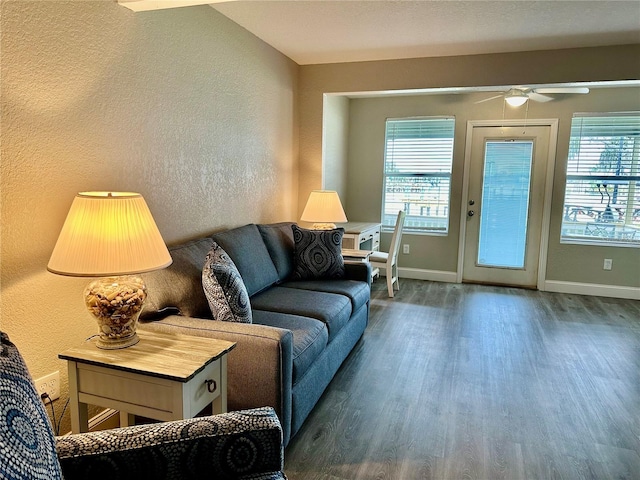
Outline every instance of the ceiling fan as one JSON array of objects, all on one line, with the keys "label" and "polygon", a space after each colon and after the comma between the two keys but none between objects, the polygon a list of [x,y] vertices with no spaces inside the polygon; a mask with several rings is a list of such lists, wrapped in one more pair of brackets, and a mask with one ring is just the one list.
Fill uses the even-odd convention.
[{"label": "ceiling fan", "polygon": [[589,88],[585,87],[555,87],[539,88],[517,87],[513,87],[508,90],[498,95],[475,102],[477,104],[500,98],[503,98],[510,105],[516,107],[523,105],[526,101],[530,99],[537,102],[547,102],[555,99],[546,94],[585,94],[589,93]]}]

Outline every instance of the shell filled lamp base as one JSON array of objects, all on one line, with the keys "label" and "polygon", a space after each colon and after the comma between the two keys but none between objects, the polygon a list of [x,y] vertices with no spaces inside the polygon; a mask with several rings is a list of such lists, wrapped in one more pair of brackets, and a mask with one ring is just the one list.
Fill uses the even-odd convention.
[{"label": "shell filled lamp base", "polygon": [[336,228],[336,224],[334,223],[315,223],[311,226],[311,230],[331,230]]},{"label": "shell filled lamp base", "polygon": [[140,276],[130,275],[129,276],[107,277],[101,278],[90,283],[84,291],[86,307],[97,321],[99,328],[99,338],[96,343],[97,347],[103,349],[120,349],[129,347],[138,343],[139,338],[136,332],[138,320],[147,296],[146,286]]}]

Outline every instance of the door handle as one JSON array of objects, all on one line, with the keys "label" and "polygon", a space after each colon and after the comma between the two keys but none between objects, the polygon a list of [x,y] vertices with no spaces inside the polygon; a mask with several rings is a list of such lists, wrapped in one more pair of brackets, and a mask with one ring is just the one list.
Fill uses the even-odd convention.
[{"label": "door handle", "polygon": [[468,212],[468,216],[471,217],[475,215],[475,212],[473,210],[469,210]]}]

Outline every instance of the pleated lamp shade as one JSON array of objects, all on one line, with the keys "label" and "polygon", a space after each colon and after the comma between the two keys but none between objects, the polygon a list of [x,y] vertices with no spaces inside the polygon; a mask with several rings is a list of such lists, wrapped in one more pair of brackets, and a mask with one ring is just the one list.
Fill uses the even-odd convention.
[{"label": "pleated lamp shade", "polygon": [[47,267],[50,272],[63,275],[99,277],[143,273],[167,267],[172,263],[171,257],[145,201],[140,194],[127,192],[82,192],[75,197],[56,244]]},{"label": "pleated lamp shade", "polygon": [[343,208],[339,197],[336,191],[320,190],[315,190],[310,193],[307,203],[301,217],[301,221],[316,223],[338,223],[347,221],[346,215]]}]

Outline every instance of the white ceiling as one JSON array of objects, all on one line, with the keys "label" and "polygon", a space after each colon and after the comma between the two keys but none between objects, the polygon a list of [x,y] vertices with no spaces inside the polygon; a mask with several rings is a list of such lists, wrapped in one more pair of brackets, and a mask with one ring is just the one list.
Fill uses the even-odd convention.
[{"label": "white ceiling", "polygon": [[503,1],[464,0],[373,0],[369,1],[351,0],[283,0],[228,1],[221,0],[211,6],[301,65],[311,64],[523,51],[640,43],[640,0],[618,1],[507,0]]}]

